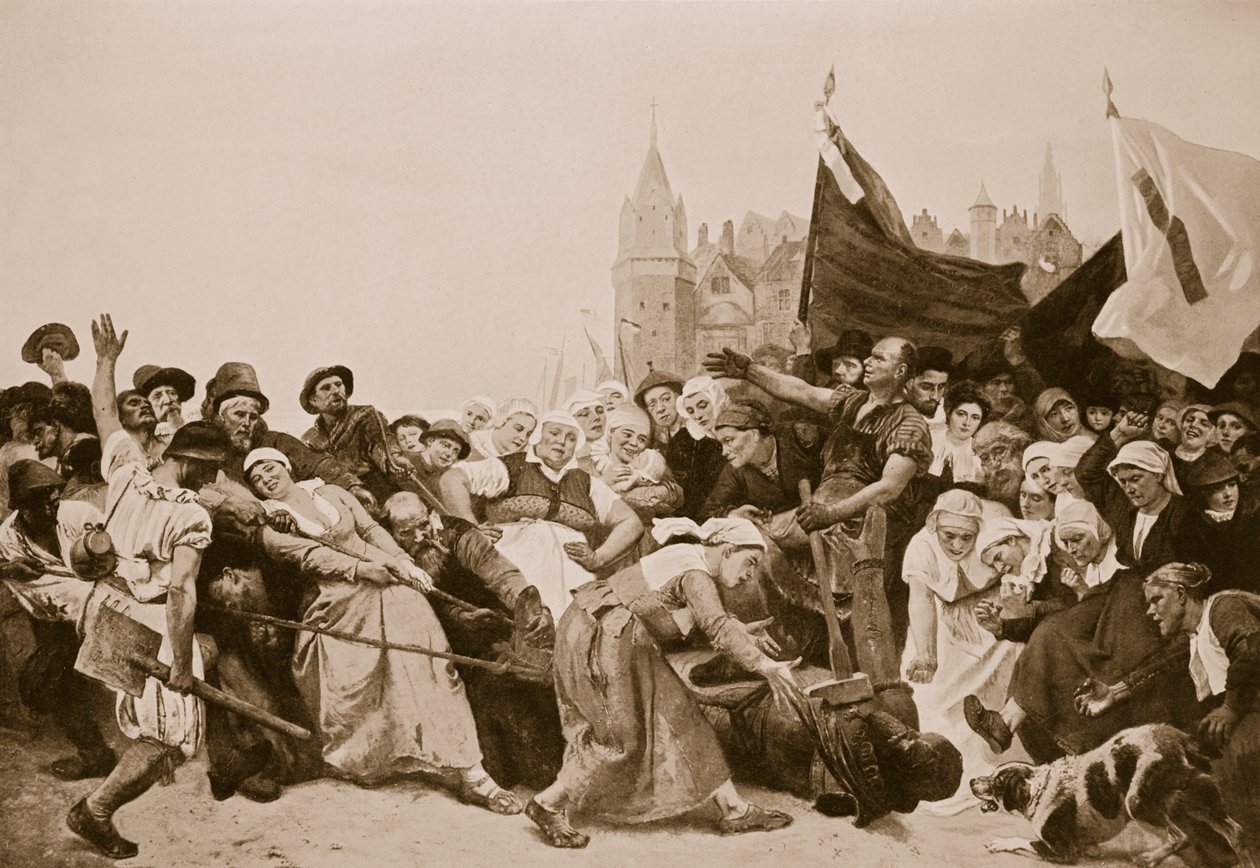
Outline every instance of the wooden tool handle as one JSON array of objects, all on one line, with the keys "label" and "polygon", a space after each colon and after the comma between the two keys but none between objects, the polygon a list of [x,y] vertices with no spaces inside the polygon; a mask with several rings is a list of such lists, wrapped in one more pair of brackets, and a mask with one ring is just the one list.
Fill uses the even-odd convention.
[{"label": "wooden tool handle", "polygon": [[[311,732],[234,696],[229,695],[199,679],[194,679],[191,692],[200,699],[217,704],[235,713],[276,731],[300,740],[309,740],[313,737]],[[170,667],[153,659],[139,659],[135,661],[150,675],[166,685],[170,676]]]},{"label": "wooden tool handle", "polygon": [[[436,588],[427,590],[417,581],[411,578],[395,578],[398,583],[414,589],[428,596],[443,600],[464,611],[471,612],[477,611],[481,608],[474,604]],[[501,612],[490,610],[497,620],[509,626],[514,626],[514,620]]]},{"label": "wooden tool handle", "polygon": [[[828,562],[825,544],[820,532],[813,532],[808,535],[815,568],[815,577],[820,591],[820,599],[828,635],[829,659],[834,677],[838,679],[845,679],[853,674],[852,662],[842,634],[833,594],[833,587],[830,574],[824,567]],[[807,479],[801,479],[798,486],[802,504],[810,502],[812,491],[810,483]]]}]

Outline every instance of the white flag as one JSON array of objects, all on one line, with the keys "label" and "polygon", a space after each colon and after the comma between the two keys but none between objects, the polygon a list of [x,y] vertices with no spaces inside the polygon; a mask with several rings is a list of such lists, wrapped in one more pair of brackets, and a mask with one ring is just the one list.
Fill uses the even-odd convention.
[{"label": "white flag", "polygon": [[1163,366],[1212,387],[1236,360],[1246,340],[1260,324],[1260,164],[1250,156],[1188,143],[1158,125],[1137,119],[1111,118],[1127,281],[1109,297],[1092,327],[1096,337],[1124,357],[1148,357]]}]

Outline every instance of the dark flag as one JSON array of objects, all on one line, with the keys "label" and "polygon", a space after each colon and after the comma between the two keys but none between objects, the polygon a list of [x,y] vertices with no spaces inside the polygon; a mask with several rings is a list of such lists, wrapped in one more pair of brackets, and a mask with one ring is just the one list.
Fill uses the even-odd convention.
[{"label": "dark flag", "polygon": [[1029,307],[1019,284],[1025,264],[988,265],[975,260],[924,251],[914,246],[895,201],[882,179],[844,137],[824,106],[820,106],[820,157],[801,297],[801,315],[812,327],[816,346],[828,346],[843,329],[863,329],[877,336],[898,335],[922,345],[944,346],[960,358],[981,342],[996,338],[1004,329],[1019,322]]},{"label": "dark flag", "polygon": [[1023,347],[1030,361],[1047,383],[1072,390],[1086,386],[1086,375],[1099,359],[1112,360],[1115,354],[1093,336],[1092,327],[1108,298],[1127,280],[1122,235],[1117,233],[1028,312],[1023,329]]}]

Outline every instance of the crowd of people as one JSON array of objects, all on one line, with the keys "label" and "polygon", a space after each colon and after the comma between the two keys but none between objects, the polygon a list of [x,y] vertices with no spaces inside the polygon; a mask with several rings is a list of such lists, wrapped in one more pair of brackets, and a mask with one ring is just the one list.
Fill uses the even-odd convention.
[{"label": "crowd of people", "polygon": [[[353,404],[355,373],[339,364],[314,369],[296,399],[314,422],[300,437],[268,428],[269,401],[251,364],[226,362],[207,383],[197,411],[195,377],[177,368],[146,365],[118,392],[115,368],[127,342],[106,315],[91,324],[97,368],[91,385],[67,381],[63,363],[79,351],[65,326],[41,328],[23,353],[52,380],[9,387],[0,398],[0,575],[33,639],[23,654],[5,627],[0,647],[27,710],[48,715],[75,748],[49,770],[64,780],[101,780],[67,815],[68,827],[112,858],[136,854],[111,818],[206,744],[213,797],[275,800],[292,783],[329,775],[369,785],[401,775],[425,775],[468,803],[505,816],[524,812],[553,847],[586,846],[568,811],[619,822],[647,822],[715,803],[722,834],[778,830],[792,817],[748,802],[733,784],[729,752],[666,652],[707,643],[739,678],[764,680],[771,702],[788,711],[806,703],[795,667],[830,663],[817,586],[846,601],[857,570],[877,564],[901,672],[875,690],[911,685],[914,703],[904,727],[944,736],[917,766],[928,810],[954,812],[975,804],[965,782],[1013,756],[1043,761],[1092,749],[1125,727],[1164,721],[1194,732],[1213,755],[1230,811],[1249,836],[1260,836],[1260,595],[1254,568],[1260,548],[1260,363],[1246,353],[1214,394],[1140,363],[1105,359],[1070,389],[1048,386],[1024,355],[1018,328],[960,360],[944,349],[850,329],[824,349],[798,324],[791,352],[775,347],[712,354],[693,377],[653,369],[635,386],[611,380],[570,395],[561,408],[474,395],[448,420],[408,414],[391,421],[370,404]],[[149,678],[143,695],[116,694],[117,724],[130,743],[116,756],[91,713],[94,689],[73,667],[84,637],[105,607],[157,631],[169,679]],[[307,742],[260,727],[189,693],[196,678],[313,731]],[[875,510],[886,518],[883,552],[858,564],[838,554]],[[963,773],[941,776],[955,747]]]}]

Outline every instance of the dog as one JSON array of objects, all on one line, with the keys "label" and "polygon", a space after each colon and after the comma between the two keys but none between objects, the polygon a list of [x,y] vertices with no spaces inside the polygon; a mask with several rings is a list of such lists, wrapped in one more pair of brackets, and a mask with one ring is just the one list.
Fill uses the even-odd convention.
[{"label": "dog", "polygon": [[1167,724],[1150,724],[1123,731],[1095,749],[1082,755],[1064,757],[1041,767],[1019,762],[1004,763],[991,775],[970,780],[971,792],[980,800],[982,813],[1001,809],[1030,819],[1037,836],[1034,840],[1001,839],[987,845],[991,852],[1031,851],[1046,861],[1071,865],[1135,821],[1163,836],[1163,845],[1133,858],[1136,865],[1151,868],[1175,853],[1189,866],[1232,866],[1240,862],[1239,826],[1229,818],[1206,758],[1188,735]]}]

